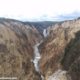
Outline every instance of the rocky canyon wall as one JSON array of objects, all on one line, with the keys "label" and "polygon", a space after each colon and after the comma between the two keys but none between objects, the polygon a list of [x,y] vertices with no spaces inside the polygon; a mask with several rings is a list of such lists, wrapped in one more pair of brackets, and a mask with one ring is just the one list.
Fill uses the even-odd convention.
[{"label": "rocky canyon wall", "polygon": [[26,25],[23,23],[19,21],[7,19],[0,19],[0,77],[17,77],[17,80],[41,80],[41,78],[39,74],[39,73],[36,72],[34,66],[35,65],[31,62],[32,58],[33,60],[34,54],[33,46],[43,38],[41,36],[35,27],[33,25],[32,27],[28,25]]},{"label": "rocky canyon wall", "polygon": [[17,80],[42,80],[42,76],[44,80],[80,80],[80,42],[80,19],[70,20],[61,22],[57,22],[53,24],[52,21],[50,24],[48,21],[46,25],[46,22],[40,23],[28,23],[10,19],[0,19],[0,77],[17,77]]},{"label": "rocky canyon wall", "polygon": [[[51,80],[49,79],[49,76],[53,75],[53,73],[54,73],[58,70],[60,69],[64,71],[67,71],[67,77],[68,75],[70,76],[72,80],[80,80],[80,68],[79,70],[80,66],[79,67],[80,63],[80,53],[79,55],[80,51],[79,53],[80,43],[79,45],[80,41],[80,20],[78,19],[74,19],[76,20],[65,21],[56,24],[51,27],[47,28],[48,32],[49,32],[49,36],[45,38],[43,43],[39,46],[41,55],[40,65],[41,73],[42,74],[44,75],[45,79],[46,80]],[[56,79],[58,78],[54,79],[55,78],[51,79],[52,80],[67,80],[63,78],[64,79]]]}]

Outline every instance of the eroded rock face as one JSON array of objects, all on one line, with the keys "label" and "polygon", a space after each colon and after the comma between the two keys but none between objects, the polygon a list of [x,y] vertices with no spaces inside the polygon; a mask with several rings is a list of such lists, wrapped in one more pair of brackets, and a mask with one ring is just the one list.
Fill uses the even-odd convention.
[{"label": "eroded rock face", "polygon": [[31,60],[33,57],[34,56],[33,51],[33,45],[37,42],[39,42],[42,38],[38,31],[33,27],[27,26],[29,25],[25,25],[22,23],[17,21],[4,19],[2,20],[0,20],[0,76],[3,77],[17,77],[17,80],[41,80],[40,76],[35,70],[33,63],[32,64]]},{"label": "eroded rock face", "polygon": [[63,66],[64,69],[68,71],[68,75],[69,73],[72,79],[73,80],[80,80],[80,48],[79,50],[80,46],[80,31],[79,31],[75,34],[75,38],[73,39],[71,39],[71,40],[67,45],[65,49],[65,54],[61,62]]},{"label": "eroded rock face", "polygon": [[[39,32],[35,27],[35,26],[31,24],[31,26],[22,22],[14,20],[6,19],[0,19],[0,76],[7,77],[17,77],[17,80],[41,80],[41,75],[44,79],[45,80],[80,80],[80,48],[80,19],[70,21],[66,21],[59,23],[56,24],[51,27],[47,28],[48,35],[45,38],[44,36],[44,40],[42,40],[43,39]],[[40,70],[39,74],[35,69],[34,65],[31,61],[33,60],[34,54],[33,46],[37,43],[40,43],[41,40],[43,41],[41,44],[39,47],[39,48],[41,55],[41,59],[39,62],[39,66]],[[57,74],[57,76],[54,75]],[[42,32],[42,29],[41,30]]]},{"label": "eroded rock face", "polygon": [[[69,75],[70,73],[70,75],[72,78],[72,80],[80,80],[80,74],[79,67],[80,69],[79,64],[80,61],[79,60],[80,55],[79,54],[79,47],[80,49],[79,45],[80,47],[79,43],[80,43],[79,37],[80,37],[78,32],[80,31],[80,21],[79,19],[77,20],[65,21],[61,23],[56,24],[53,26],[48,28],[47,30],[49,31],[49,35],[40,46],[41,58],[40,63],[41,73],[43,74],[45,78],[48,77],[53,74],[56,70],[61,69],[62,69],[66,70]],[[76,35],[78,35],[78,38],[76,38]],[[68,46],[69,44],[69,48]],[[76,39],[78,40],[75,40]]]}]

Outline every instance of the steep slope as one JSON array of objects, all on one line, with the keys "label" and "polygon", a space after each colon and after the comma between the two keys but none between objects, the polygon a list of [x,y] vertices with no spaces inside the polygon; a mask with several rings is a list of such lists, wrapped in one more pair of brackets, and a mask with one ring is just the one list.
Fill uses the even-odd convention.
[{"label": "steep slope", "polygon": [[[41,44],[39,48],[40,48],[41,58],[40,62],[40,66],[41,72],[45,78],[45,80],[48,80],[49,76],[53,75],[54,72],[60,69],[67,71],[68,75],[71,76],[72,80],[80,80],[79,75],[80,77],[79,64],[79,48],[80,44],[79,46],[80,39],[79,41],[79,34],[77,39],[76,36],[76,35],[79,30],[80,32],[80,19],[75,19],[77,20],[66,21],[59,23],[56,24],[51,27],[50,27],[47,29],[49,33],[49,36],[45,38],[44,42]],[[68,44],[70,44],[70,42],[72,42],[70,46],[71,47],[68,47],[67,51],[66,49]],[[64,79],[58,79],[61,80],[66,80]],[[73,40],[78,39],[75,41]]]},{"label": "steep slope", "polygon": [[43,38],[41,36],[35,27],[31,27],[28,25],[26,25],[19,21],[7,19],[0,19],[0,77],[17,77],[17,80],[41,80],[40,76],[35,70],[33,63],[30,61],[32,60],[34,55],[33,46]]},{"label": "steep slope", "polygon": [[75,38],[73,39],[71,39],[71,40],[67,45],[65,49],[65,54],[61,62],[63,66],[63,69],[68,71],[68,75],[69,73],[72,79],[73,80],[80,80],[80,31],[79,31],[75,34]]},{"label": "steep slope", "polygon": [[[8,27],[12,30],[19,34],[22,34],[20,33],[24,34],[24,37],[26,37],[27,35],[29,43],[32,45],[34,45],[36,43],[41,41],[42,39],[42,37],[39,32],[35,27],[36,26],[32,25],[31,26],[28,24],[26,24],[23,22],[12,19],[8,19],[2,18],[0,20],[0,24],[4,25]],[[26,35],[25,36],[25,34],[26,34]]]}]

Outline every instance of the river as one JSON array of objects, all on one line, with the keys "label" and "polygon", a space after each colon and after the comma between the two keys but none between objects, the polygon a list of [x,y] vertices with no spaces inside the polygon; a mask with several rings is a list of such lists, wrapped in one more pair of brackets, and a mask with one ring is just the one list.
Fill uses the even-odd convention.
[{"label": "river", "polygon": [[[34,48],[34,57],[33,61],[35,69],[38,73],[40,73],[39,62],[39,61],[41,58],[41,56],[38,48],[39,46],[42,42],[41,40],[41,42],[36,44],[33,48]],[[41,75],[41,79],[44,80],[44,79],[43,75],[39,74]]]}]

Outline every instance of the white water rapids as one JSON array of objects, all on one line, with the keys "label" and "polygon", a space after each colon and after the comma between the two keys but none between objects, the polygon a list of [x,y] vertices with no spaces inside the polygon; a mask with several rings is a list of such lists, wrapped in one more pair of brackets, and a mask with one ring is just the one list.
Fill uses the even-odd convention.
[{"label": "white water rapids", "polygon": [[[40,43],[35,44],[34,48],[33,46],[34,50],[34,56],[35,54],[33,62],[34,64],[35,70],[38,72],[40,72],[39,67],[39,61],[41,58],[41,57],[38,47],[43,41],[40,41]],[[47,37],[48,33],[47,35],[47,30],[45,28],[43,31],[43,36],[46,37]]]},{"label": "white water rapids", "polygon": [[[39,62],[39,61],[41,58],[41,57],[38,47],[42,42],[42,40],[39,44],[38,42],[34,47],[34,60],[32,61],[34,64],[35,70],[40,73]],[[44,78],[42,74],[41,76],[42,80],[44,80]]]},{"label": "white water rapids", "polygon": [[[41,56],[38,48],[39,46],[43,41],[40,41],[40,43],[35,44],[33,48],[34,48],[34,60],[31,61],[34,63],[35,70],[40,73],[39,62],[39,61],[41,58]],[[43,36],[46,37],[47,37],[47,30],[45,28],[43,31]],[[44,80],[44,78],[42,74],[41,76],[42,80]]]},{"label": "white water rapids", "polygon": [[33,62],[35,67],[35,69],[38,73],[39,71],[39,61],[41,57],[39,52],[38,47],[40,44],[41,43],[37,43],[34,47],[34,54],[35,54]]}]

